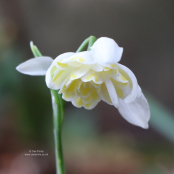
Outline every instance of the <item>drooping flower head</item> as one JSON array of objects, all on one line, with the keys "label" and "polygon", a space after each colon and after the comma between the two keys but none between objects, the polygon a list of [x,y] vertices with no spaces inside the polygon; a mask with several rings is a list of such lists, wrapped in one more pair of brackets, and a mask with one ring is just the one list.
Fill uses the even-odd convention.
[{"label": "drooping flower head", "polygon": [[90,51],[85,51],[77,53],[70,52],[66,53],[60,55],[54,60],[48,57],[41,57],[32,59],[18,66],[17,70],[25,74],[34,75],[42,75],[46,74],[46,83],[49,88],[57,90],[62,94],[63,99],[67,101],[71,101],[73,105],[79,108],[83,107],[87,109],[92,109],[102,100],[111,105],[113,105],[118,109],[120,113],[125,119],[131,123],[139,126],[144,128],[148,128],[148,122],[150,117],[150,113],[148,104],[138,84],[135,76],[132,71],[125,66],[118,63],[121,59],[123,48],[119,47],[116,42],[112,39],[104,37],[100,37],[92,46]]}]

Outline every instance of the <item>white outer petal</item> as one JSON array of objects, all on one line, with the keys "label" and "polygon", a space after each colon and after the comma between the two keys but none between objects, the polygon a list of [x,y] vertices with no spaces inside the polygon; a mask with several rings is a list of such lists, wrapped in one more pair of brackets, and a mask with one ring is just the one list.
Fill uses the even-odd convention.
[{"label": "white outer petal", "polygon": [[136,99],[131,103],[125,103],[125,101],[121,99],[119,99],[119,105],[118,110],[124,119],[125,119],[132,124],[139,126],[145,129],[149,128],[148,127],[148,122],[150,118],[150,111],[148,103],[142,92],[140,87],[138,87],[138,95]]},{"label": "white outer petal", "polygon": [[108,80],[105,80],[106,87],[108,91],[109,95],[113,105],[117,108],[118,108],[118,97],[116,91],[112,82],[110,79],[106,79]]},{"label": "white outer petal", "polygon": [[[138,85],[137,80],[134,74],[130,69],[125,66],[118,63],[117,64],[122,71],[127,74],[127,77],[128,75],[132,83],[132,89],[131,93],[123,100],[127,103],[129,103],[134,101],[138,94]],[[123,76],[125,74],[123,74],[120,72]]]},{"label": "white outer petal", "polygon": [[61,54],[55,58],[55,61],[63,60],[72,56],[76,54],[77,53],[72,52],[69,52]]},{"label": "white outer petal", "polygon": [[97,40],[93,45],[91,48],[91,52],[96,62],[97,62],[103,65],[108,64],[114,64],[120,61],[123,52],[123,48],[119,47],[118,45],[113,39],[105,37],[102,37],[98,39]]},{"label": "white outer petal", "polygon": [[48,69],[53,61],[53,59],[49,57],[46,57],[42,56],[44,57],[39,57],[30,59],[22,63],[16,67],[16,70],[20,72],[21,73],[33,76],[40,76],[45,75]]}]

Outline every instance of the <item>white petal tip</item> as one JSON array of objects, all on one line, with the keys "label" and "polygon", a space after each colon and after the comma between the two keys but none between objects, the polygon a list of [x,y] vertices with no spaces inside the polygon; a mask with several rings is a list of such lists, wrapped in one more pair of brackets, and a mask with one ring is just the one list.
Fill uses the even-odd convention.
[{"label": "white petal tip", "polygon": [[138,126],[145,129],[148,129],[149,125],[148,126],[148,122],[150,118],[150,111],[148,103],[146,99],[141,91],[140,89],[137,97],[133,102],[129,103],[125,103],[124,100],[119,99],[119,107],[118,109],[120,113],[123,117],[124,118],[129,122],[134,125]]},{"label": "white petal tip", "polygon": [[16,68],[17,71],[19,71],[19,64]]},{"label": "white petal tip", "polygon": [[143,122],[141,119],[141,122],[129,122],[132,124],[139,127],[144,129],[148,129],[149,127],[149,126],[148,122]]},{"label": "white petal tip", "polygon": [[148,129],[149,127],[149,126],[148,122],[141,122],[143,123],[135,124],[135,125],[140,127],[144,129]]},{"label": "white petal tip", "polygon": [[141,128],[148,129],[149,127],[149,125],[147,124],[145,125]]},{"label": "white petal tip", "polygon": [[25,70],[21,64],[17,66],[16,69],[17,71],[21,73],[27,75],[31,75],[27,73],[26,74]]}]

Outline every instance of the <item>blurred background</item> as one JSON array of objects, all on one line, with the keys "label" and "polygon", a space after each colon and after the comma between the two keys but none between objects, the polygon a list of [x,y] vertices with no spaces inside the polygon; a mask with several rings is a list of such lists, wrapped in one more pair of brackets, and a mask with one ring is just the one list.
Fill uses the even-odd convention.
[{"label": "blurred background", "polygon": [[[67,174],[92,174],[174,174],[174,103],[174,67],[174,0],[148,0],[144,1],[136,0],[43,0],[0,0],[0,174],[55,174],[54,149],[50,92],[46,87],[44,77],[32,77],[21,74],[14,69],[17,65],[33,56],[30,50],[29,43],[32,40],[38,47],[43,55],[52,57],[54,58],[60,54],[66,52],[72,52],[76,51],[81,42],[92,34],[97,37],[106,36],[114,39],[124,50],[121,63],[130,68],[135,74],[141,87],[142,87],[150,104],[152,116],[150,122],[150,128],[145,130],[130,124],[123,119],[115,108],[103,102],[99,103],[96,108],[90,111],[73,107],[71,103],[67,103],[63,129],[63,143],[66,168]],[[49,156],[36,157],[24,155],[31,150],[41,150]]]}]

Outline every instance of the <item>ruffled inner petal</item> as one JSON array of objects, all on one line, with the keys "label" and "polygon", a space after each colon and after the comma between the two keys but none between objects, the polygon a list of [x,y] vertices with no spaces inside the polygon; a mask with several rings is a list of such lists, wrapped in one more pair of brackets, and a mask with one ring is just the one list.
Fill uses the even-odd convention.
[{"label": "ruffled inner petal", "polygon": [[131,89],[129,85],[129,84],[128,80],[127,83],[124,83],[114,80],[112,77],[111,80],[113,84],[119,98],[123,99],[129,95],[131,91]]},{"label": "ruffled inner petal", "polygon": [[63,93],[63,99],[65,99],[67,101],[71,101],[74,106],[79,107],[85,107],[86,109],[90,109],[94,108],[101,99],[100,94],[99,96],[98,91],[99,87],[97,85],[97,90],[93,84],[94,83],[88,82],[83,82],[79,79],[75,80],[70,84],[70,85],[66,87],[66,85],[61,89],[61,93]]},{"label": "ruffled inner petal", "polygon": [[101,65],[97,63],[91,65],[91,69],[97,72],[100,72],[104,70],[104,66]]},{"label": "ruffled inner petal", "polygon": [[73,70],[70,75],[69,82],[68,80],[67,85],[73,81],[73,80],[78,79],[85,75],[89,70],[89,67],[86,65],[82,65],[82,66],[77,68],[73,68]]},{"label": "ruffled inner petal", "polygon": [[77,97],[78,99],[78,95],[76,95],[76,88],[78,81],[73,81],[67,88],[64,84],[64,88],[63,88],[58,92],[62,91],[60,92],[63,92],[62,98],[67,101],[71,101],[76,99]]},{"label": "ruffled inner petal", "polygon": [[81,78],[83,82],[87,82],[92,81],[96,84],[102,84],[103,83],[103,79],[101,75],[101,73],[98,73],[92,70],[88,70],[90,71]]},{"label": "ruffled inner petal", "polygon": [[81,98],[82,97],[78,97],[77,99],[72,101],[72,103],[74,106],[79,108],[84,107],[84,108],[89,110],[94,108],[98,103],[99,102],[95,102],[93,101],[86,104],[84,103],[83,102]]}]

